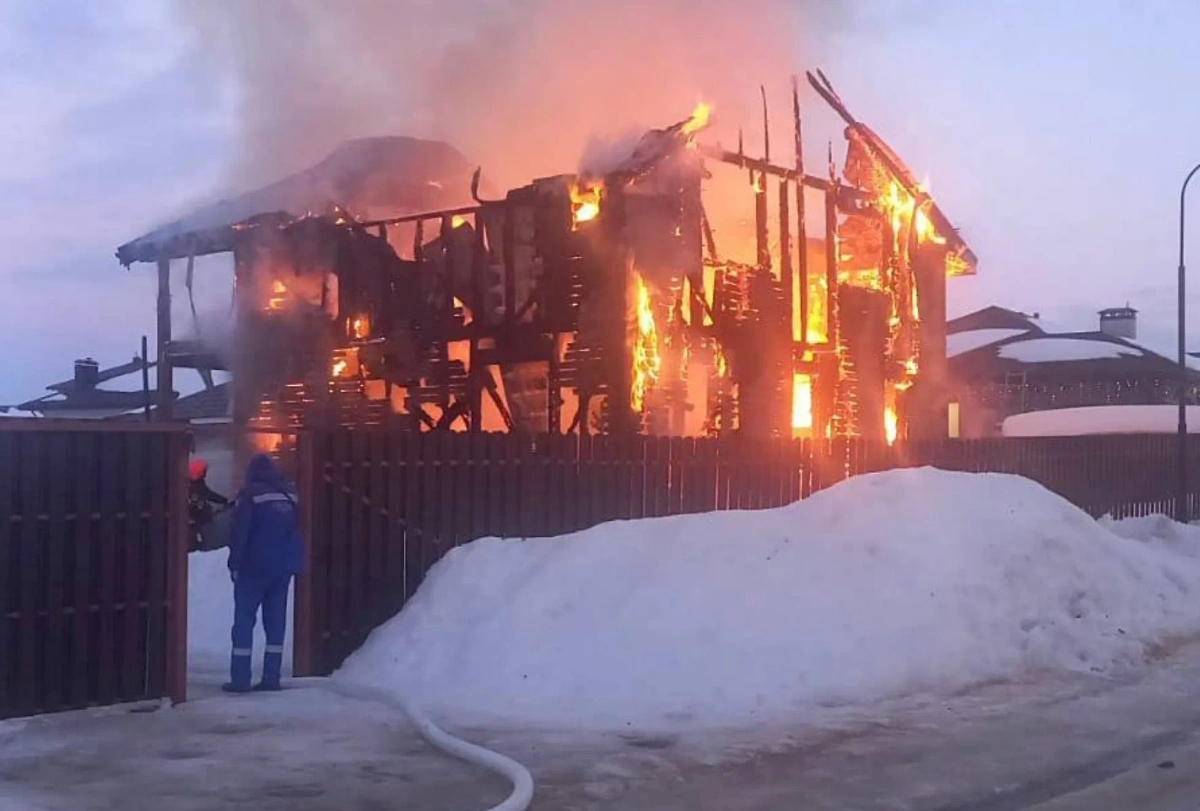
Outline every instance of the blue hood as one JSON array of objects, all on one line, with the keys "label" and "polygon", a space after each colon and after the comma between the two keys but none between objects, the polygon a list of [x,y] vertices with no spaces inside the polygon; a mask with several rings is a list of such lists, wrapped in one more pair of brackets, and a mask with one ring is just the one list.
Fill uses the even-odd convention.
[{"label": "blue hood", "polygon": [[288,481],[269,456],[265,454],[256,454],[249,463],[246,475],[246,484],[254,483],[268,485],[283,489],[288,489]]}]

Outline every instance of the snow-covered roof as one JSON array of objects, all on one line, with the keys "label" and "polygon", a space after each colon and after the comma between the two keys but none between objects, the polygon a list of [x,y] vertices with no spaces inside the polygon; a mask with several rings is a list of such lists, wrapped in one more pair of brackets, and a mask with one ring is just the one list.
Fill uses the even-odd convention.
[{"label": "snow-covered roof", "polygon": [[992,328],[990,329],[978,329],[955,333],[947,335],[947,356],[952,357],[982,348],[1019,335],[1025,334],[1029,330],[1012,328]]},{"label": "snow-covered roof", "polygon": [[1007,343],[999,347],[998,353],[1001,358],[1027,363],[1059,362],[1112,359],[1126,357],[1138,357],[1147,354],[1141,348],[1125,343],[1096,338],[1045,336]]},{"label": "snow-covered roof", "polygon": [[[1178,431],[1178,406],[1173,404],[1161,405],[1113,405],[1067,408],[1022,413],[1007,417],[1002,424],[1002,435],[1009,437],[1074,436],[1101,434],[1172,434]],[[1200,406],[1187,406],[1187,420],[1189,433],[1200,433]]]}]

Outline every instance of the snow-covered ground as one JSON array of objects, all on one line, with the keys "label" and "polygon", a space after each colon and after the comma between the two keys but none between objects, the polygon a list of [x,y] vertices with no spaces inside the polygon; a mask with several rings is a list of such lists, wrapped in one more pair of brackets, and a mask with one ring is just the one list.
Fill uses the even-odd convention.
[{"label": "snow-covered ground", "polygon": [[1150,645],[1200,631],[1200,562],[1180,539],[1150,543],[1115,532],[1030,480],[1002,474],[963,474],[920,468],[858,477],[783,509],[613,522],[558,539],[482,540],[453,551],[435,568],[406,610],[374,633],[334,677],[399,692],[445,719],[576,728],[750,727],[768,720],[801,723],[818,706],[857,705],[921,691],[948,693],[977,682],[1047,670],[1106,673],[1142,662]]},{"label": "snow-covered ground", "polygon": [[[537,809],[650,809],[1020,808],[1101,780],[1192,739],[1200,713],[1200,611],[1200,530],[1157,518],[1097,522],[1037,485],[1014,477],[915,470],[860,477],[785,509],[612,523],[557,540],[476,542],[447,556],[401,615],[377,631],[334,679],[376,685],[417,700],[466,737],[520,759],[535,771]],[[255,811],[393,807],[464,811],[498,802],[507,790],[499,780],[436,753],[389,707],[304,684],[275,695],[227,697],[216,691],[227,665],[231,596],[223,551],[191,555],[190,646],[193,679],[188,704],[141,713],[120,707],[0,723],[0,811],[247,808]]]}]

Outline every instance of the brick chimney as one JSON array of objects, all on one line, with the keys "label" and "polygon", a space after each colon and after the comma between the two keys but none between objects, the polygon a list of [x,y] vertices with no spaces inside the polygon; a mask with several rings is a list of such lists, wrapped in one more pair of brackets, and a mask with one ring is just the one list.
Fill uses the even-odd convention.
[{"label": "brick chimney", "polygon": [[1099,311],[1099,329],[1102,334],[1136,341],[1137,333],[1137,310],[1127,304],[1125,307],[1111,308]]},{"label": "brick chimney", "polygon": [[75,360],[74,367],[74,379],[77,389],[93,389],[99,384],[99,364],[94,360],[90,358]]}]

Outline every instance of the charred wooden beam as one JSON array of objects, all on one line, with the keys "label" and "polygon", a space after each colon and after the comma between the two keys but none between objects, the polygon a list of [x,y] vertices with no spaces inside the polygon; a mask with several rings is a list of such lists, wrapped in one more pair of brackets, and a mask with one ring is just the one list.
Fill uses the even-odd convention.
[{"label": "charred wooden beam", "polygon": [[[768,209],[766,188],[767,180],[765,173],[760,173],[754,185],[755,197],[755,224],[757,263],[759,268],[769,271],[771,267],[771,256],[769,242]],[[752,176],[755,171],[751,170]]]},{"label": "charred wooden beam", "polygon": [[830,190],[825,196],[825,230],[827,299],[826,310],[826,330],[830,345],[834,347],[838,345],[837,292],[838,284],[838,249],[837,237],[838,215],[837,201],[838,195],[838,184],[836,174],[836,167],[833,161],[832,142],[828,148],[828,165],[830,176]]},{"label": "charred wooden beam", "polygon": [[797,267],[800,319],[800,342],[808,343],[809,297],[809,280],[806,223],[806,198],[805,184],[797,179],[804,179],[802,122],[797,79],[792,77],[795,166],[797,221]]},{"label": "charred wooden beam", "polygon": [[[809,175],[798,175],[795,169],[778,166],[763,160],[728,151],[719,147],[702,144],[697,144],[697,150],[702,156],[738,167],[756,171],[775,177],[795,181],[799,177],[803,177],[803,183],[806,187],[824,192],[830,189],[831,185],[827,179]],[[864,201],[868,201],[873,198],[860,190],[843,187],[843,193]]]},{"label": "charred wooden beam", "polygon": [[511,432],[515,427],[515,421],[507,405],[499,393],[495,378],[490,367],[485,370],[483,377],[484,387],[500,414],[505,423],[507,430]]},{"label": "charred wooden beam", "polygon": [[473,205],[447,209],[429,211],[383,219],[367,221],[351,224],[356,228],[368,229],[383,226],[390,226],[408,223],[417,223],[423,220],[436,219],[446,215],[453,216],[459,215],[464,216],[475,214],[481,206]]},{"label": "charred wooden beam", "polygon": [[158,287],[157,294],[157,332],[158,350],[157,383],[158,419],[163,422],[172,419],[174,394],[173,387],[173,371],[169,353],[172,332],[170,280],[170,259],[160,258],[157,264]]},{"label": "charred wooden beam", "polygon": [[787,339],[789,343],[793,338],[794,304],[794,291],[795,277],[792,259],[790,223],[790,202],[791,184],[782,180],[779,185],[779,233],[780,255],[780,280],[783,291],[787,321]]}]

